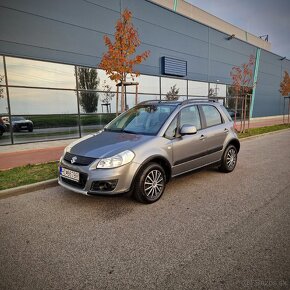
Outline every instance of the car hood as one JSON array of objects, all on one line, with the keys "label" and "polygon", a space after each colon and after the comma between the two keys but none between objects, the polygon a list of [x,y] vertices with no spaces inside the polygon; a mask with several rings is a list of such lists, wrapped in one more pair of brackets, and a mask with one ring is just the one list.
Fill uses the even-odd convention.
[{"label": "car hood", "polygon": [[134,150],[134,147],[141,143],[142,143],[155,137],[153,136],[132,134],[121,132],[114,132],[100,131],[100,132],[86,136],[74,142],[67,147],[67,151],[73,154],[83,156],[96,158],[100,158],[109,157],[128,149]]}]

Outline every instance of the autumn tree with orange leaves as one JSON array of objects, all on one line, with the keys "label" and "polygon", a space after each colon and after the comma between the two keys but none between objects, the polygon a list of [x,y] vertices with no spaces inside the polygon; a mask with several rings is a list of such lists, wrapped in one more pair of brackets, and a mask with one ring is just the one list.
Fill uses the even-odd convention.
[{"label": "autumn tree with orange leaves", "polygon": [[[284,97],[288,97],[290,93],[290,77],[287,71],[284,71],[284,75],[283,79],[280,84],[280,88],[279,90],[280,94]],[[289,124],[289,119],[290,103],[290,99],[288,99],[288,122]],[[284,100],[283,117],[283,121],[284,123],[285,106],[285,98]]]},{"label": "autumn tree with orange leaves", "polygon": [[285,97],[289,95],[290,93],[290,77],[287,71],[284,71],[284,77],[280,84],[280,88],[279,93],[280,91],[281,95]]},{"label": "autumn tree with orange leaves", "polygon": [[126,83],[126,79],[129,74],[133,79],[141,74],[135,70],[134,71],[134,66],[141,63],[149,57],[150,51],[147,50],[140,54],[135,55],[136,50],[139,46],[141,42],[139,38],[138,33],[132,22],[132,13],[127,9],[123,11],[120,19],[116,22],[115,28],[114,43],[106,34],[104,37],[104,42],[108,49],[106,53],[104,53],[100,64],[100,68],[105,70],[107,75],[109,75],[110,79],[116,82],[121,84],[121,109],[122,113],[125,109],[124,94],[124,86]]},{"label": "autumn tree with orange leaves", "polygon": [[[237,99],[241,99],[242,103],[242,107],[241,126],[240,131],[244,132],[246,128],[245,129],[245,124],[247,116],[247,98],[248,94],[251,94],[254,86],[253,76],[253,72],[255,61],[254,55],[251,55],[247,63],[245,63],[240,66],[234,66],[231,71],[230,75],[232,79],[232,84],[231,88],[233,93],[236,98],[235,103],[235,112],[237,109]],[[236,111],[235,113],[235,124],[236,122]]]}]

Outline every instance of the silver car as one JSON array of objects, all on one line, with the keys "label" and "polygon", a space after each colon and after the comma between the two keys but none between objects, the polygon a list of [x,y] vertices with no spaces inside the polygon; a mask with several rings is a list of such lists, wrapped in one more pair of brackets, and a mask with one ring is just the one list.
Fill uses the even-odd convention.
[{"label": "silver car", "polygon": [[216,101],[204,100],[171,101],[149,101],[143,102],[122,114],[109,123],[104,129],[96,133],[83,137],[66,147],[59,163],[59,184],[64,187],[77,192],[88,195],[103,194],[117,194],[130,191],[137,200],[144,203],[152,203],[156,201],[162,196],[167,182],[172,178],[190,171],[210,165],[217,166],[224,172],[232,172],[236,166],[240,143],[233,127],[233,123],[226,109]]}]

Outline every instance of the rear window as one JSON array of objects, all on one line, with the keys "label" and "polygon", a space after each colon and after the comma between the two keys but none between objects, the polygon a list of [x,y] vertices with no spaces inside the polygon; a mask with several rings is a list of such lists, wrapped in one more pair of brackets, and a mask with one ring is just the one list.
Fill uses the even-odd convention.
[{"label": "rear window", "polygon": [[222,124],[223,122],[221,115],[217,109],[216,107],[209,105],[202,105],[202,109],[205,117],[206,125],[208,127],[210,127],[216,125]]},{"label": "rear window", "polygon": [[222,105],[220,106],[222,110],[230,122],[231,120],[232,122],[232,119],[227,109]]}]

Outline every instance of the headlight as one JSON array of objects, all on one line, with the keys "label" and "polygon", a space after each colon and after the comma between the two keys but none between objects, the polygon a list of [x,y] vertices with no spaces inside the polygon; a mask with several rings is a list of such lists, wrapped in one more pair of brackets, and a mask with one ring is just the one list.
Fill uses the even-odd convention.
[{"label": "headlight", "polygon": [[91,171],[93,169],[98,169],[96,168],[103,169],[114,168],[119,167],[126,164],[130,162],[134,159],[135,155],[132,151],[128,150],[127,150],[108,158],[104,158],[93,163],[90,167]]}]

